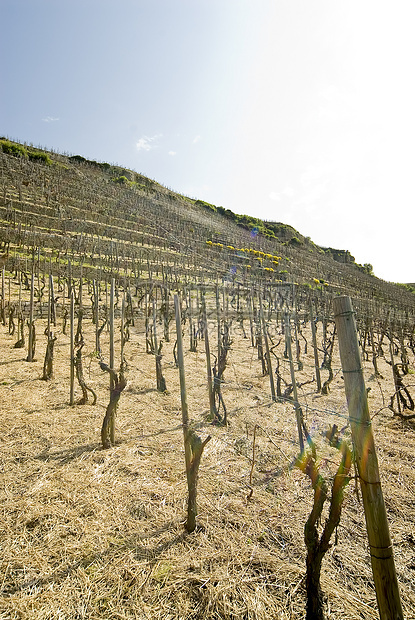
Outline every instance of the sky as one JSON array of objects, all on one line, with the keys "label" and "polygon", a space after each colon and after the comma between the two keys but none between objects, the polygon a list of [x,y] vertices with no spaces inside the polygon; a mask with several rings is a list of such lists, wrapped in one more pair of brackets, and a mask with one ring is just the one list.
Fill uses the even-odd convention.
[{"label": "sky", "polygon": [[50,149],[129,167],[180,193],[259,218],[289,224],[319,245],[349,250],[359,264],[371,263],[377,277],[396,282],[415,282],[414,232],[415,228],[415,38],[413,34],[415,4],[404,0],[116,0],[0,0],[0,135]]}]

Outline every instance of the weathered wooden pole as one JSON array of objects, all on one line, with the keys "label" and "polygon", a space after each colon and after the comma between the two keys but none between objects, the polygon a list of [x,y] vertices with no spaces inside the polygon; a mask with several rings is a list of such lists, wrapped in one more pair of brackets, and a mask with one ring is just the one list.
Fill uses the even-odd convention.
[{"label": "weathered wooden pole", "polygon": [[48,297],[47,306],[47,336],[49,340],[50,334],[52,311],[52,295],[50,278],[51,274],[49,273]]},{"label": "weathered wooden pole", "polygon": [[153,335],[154,353],[156,357],[158,354],[158,347],[157,326],[156,306],[156,302],[154,298],[153,297],[152,303],[153,323]]},{"label": "weathered wooden pole", "polygon": [[[151,293],[147,293],[147,286],[146,284],[145,293],[145,321],[146,343],[146,352],[148,355],[151,351],[149,333],[150,335],[149,318],[149,302],[150,294]],[[151,292],[152,288],[151,286],[150,288],[150,292]]]},{"label": "weathered wooden pole", "polygon": [[5,312],[5,267],[4,265],[2,269],[1,288],[1,310],[0,315],[2,319],[3,325],[6,325]]},{"label": "weathered wooden pole", "polygon": [[262,295],[260,290],[259,294],[260,316],[260,320],[262,328],[264,342],[265,346],[268,371],[270,383],[271,396],[273,401],[276,401],[275,387],[274,380],[269,344],[267,330],[264,317],[262,301]]},{"label": "weathered wooden pole", "polygon": [[216,286],[215,292],[216,296],[216,304],[217,326],[217,358],[219,362],[221,352],[221,313],[219,295],[219,287],[217,283]]},{"label": "weathered wooden pole", "polygon": [[180,303],[178,295],[174,295],[174,300],[177,338],[177,355],[179,370],[181,393],[182,423],[184,442],[186,471],[188,488],[188,503],[186,529],[189,533],[194,531],[196,527],[197,505],[197,487],[198,473],[201,457],[205,446],[211,438],[209,435],[203,442],[189,426],[189,422],[185,376],[182,334]]},{"label": "weathered wooden pole", "polygon": [[98,354],[100,351],[99,334],[100,336],[99,327],[99,294],[98,281],[94,279],[93,282],[94,307],[95,333],[95,350]]},{"label": "weathered wooden pole", "polygon": [[71,298],[72,286],[72,269],[71,260],[72,259],[68,258],[68,296],[69,300]]},{"label": "weathered wooden pole", "polygon": [[34,336],[33,321],[34,321],[33,317],[34,313],[34,270],[32,267],[31,282],[30,298],[29,317],[29,332],[28,347],[28,351],[27,362],[33,362]]},{"label": "weathered wooden pole", "polygon": [[22,309],[22,307],[21,309],[22,295],[22,276],[20,271],[19,276],[19,286],[18,305],[18,311],[20,317]]},{"label": "weathered wooden pole", "polygon": [[251,346],[255,348],[255,339],[254,332],[255,334],[253,319],[253,308],[252,291],[250,294],[248,293],[246,301],[247,306],[250,325]]},{"label": "weathered wooden pole", "polygon": [[125,292],[124,292],[122,300],[121,321],[121,365],[123,365],[124,356],[125,336],[125,325],[126,303],[126,299]]},{"label": "weathered wooden pole", "polygon": [[[181,392],[182,423],[185,440],[186,438],[186,433],[188,429],[189,421],[188,414],[187,395],[185,381],[184,358],[183,350],[182,333],[181,321],[180,302],[178,295],[174,295],[175,314],[177,338],[177,350],[179,373]],[[188,454],[186,454],[186,469],[188,469],[188,463],[190,463],[190,459],[188,460]],[[186,448],[186,441],[185,443],[185,450]]]},{"label": "weathered wooden pole", "polygon": [[210,350],[208,328],[207,318],[205,296],[203,292],[201,299],[203,328],[205,347],[206,358],[207,374],[208,390],[209,400],[210,414],[213,420],[216,418],[216,412],[213,385],[212,370],[211,363]]},{"label": "weathered wooden pole", "polygon": [[304,450],[304,443],[302,425],[302,411],[298,401],[298,397],[296,380],[293,359],[292,355],[291,338],[290,322],[288,312],[285,316],[285,324],[284,328],[286,341],[286,347],[289,360],[290,368],[291,379],[293,390],[294,406],[295,408],[297,425],[299,438],[299,443],[301,452],[305,451]]},{"label": "weathered wooden pole", "polygon": [[[112,371],[114,371],[115,360],[114,345],[114,297],[115,281],[113,277],[111,280],[110,292],[109,311],[109,331],[110,339],[109,362],[109,366]],[[110,390],[114,389],[114,380],[113,373],[110,373]]]},{"label": "weathered wooden pole", "polygon": [[50,303],[51,319],[52,322],[54,327],[56,327],[56,308],[55,304],[56,304],[54,289],[54,285],[53,276],[51,272],[49,275]]},{"label": "weathered wooden pole", "polygon": [[310,321],[311,325],[312,337],[314,356],[315,367],[317,387],[317,392],[321,392],[321,378],[319,361],[318,352],[316,330],[316,325],[314,321],[314,315],[313,304],[310,298]]},{"label": "weathered wooden pole", "polygon": [[79,290],[79,294],[78,301],[79,309],[82,310],[83,306],[83,264],[81,264],[80,269],[80,277]]},{"label": "weathered wooden pole", "polygon": [[391,364],[393,375],[394,384],[396,397],[397,401],[398,412],[401,413],[400,391],[400,388],[397,381],[397,378],[395,370],[395,363],[394,358],[392,341],[390,341],[389,346],[391,360]]},{"label": "weathered wooden pole", "polygon": [[188,299],[188,309],[189,325],[190,347],[189,347],[191,352],[196,352],[197,348],[197,336],[195,332],[193,321],[192,299],[191,292],[191,288],[189,288]]},{"label": "weathered wooden pole", "polygon": [[359,477],[364,506],[373,575],[379,611],[381,620],[403,620],[403,616],[395,567],[391,540],[381,485],[365,385],[353,308],[349,297],[342,296],[333,299],[333,306],[339,341],[340,355],[344,378],[346,395],[355,454],[355,459]]},{"label": "weathered wooden pole", "polygon": [[75,368],[75,361],[74,338],[75,302],[73,289],[71,290],[70,309],[70,400],[69,404],[74,406],[74,390]]}]

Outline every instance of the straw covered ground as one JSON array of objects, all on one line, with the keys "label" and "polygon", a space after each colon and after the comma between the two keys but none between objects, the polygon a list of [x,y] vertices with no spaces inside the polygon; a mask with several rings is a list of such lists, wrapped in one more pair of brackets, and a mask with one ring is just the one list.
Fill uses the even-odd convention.
[{"label": "straw covered ground", "polygon": [[[96,404],[69,406],[69,336],[62,333],[62,320],[58,318],[53,380],[41,381],[45,348],[44,321],[37,320],[36,362],[25,362],[26,350],[12,348],[17,338],[0,324],[1,479],[1,576],[0,618],[4,620],[145,619],[158,620],[229,619],[300,619],[305,617],[305,547],[302,533],[313,502],[310,480],[292,464],[298,452],[297,428],[292,402],[270,403],[269,378],[263,377],[257,355],[236,325],[222,392],[230,416],[227,429],[209,424],[204,344],[199,340],[197,352],[190,352],[185,330],[185,360],[189,413],[202,439],[211,435],[201,460],[198,491],[198,528],[190,535],[185,530],[187,488],[185,474],[178,371],[173,361],[174,327],[171,323],[171,342],[163,345],[163,367],[168,393],[157,393],[154,357],[147,354],[142,322],[136,322],[125,348],[128,384],[121,395],[117,416],[117,445],[105,451],[100,446],[100,431],[109,397],[108,374],[101,370],[94,354],[94,330],[90,320],[85,320],[84,376],[99,398]],[[365,374],[380,469],[405,617],[415,619],[415,424],[397,419],[387,407],[393,386],[390,367],[381,359],[378,364],[384,379],[375,379],[371,362],[365,361]],[[322,579],[326,617],[335,620],[376,619],[378,615],[368,551],[364,515],[359,493],[350,482],[336,539],[323,561]],[[334,359],[335,376],[329,396],[317,395],[314,382],[299,390],[304,413],[321,458],[321,472],[329,476],[339,457],[322,436],[333,423],[350,439],[343,381],[336,347]],[[310,334],[305,330],[309,352],[303,353],[304,369],[296,376],[300,383],[313,377],[313,357]],[[108,333],[102,335],[103,358],[108,362]],[[289,381],[289,367],[284,360],[281,373]],[[117,352],[121,336],[117,330]]]}]

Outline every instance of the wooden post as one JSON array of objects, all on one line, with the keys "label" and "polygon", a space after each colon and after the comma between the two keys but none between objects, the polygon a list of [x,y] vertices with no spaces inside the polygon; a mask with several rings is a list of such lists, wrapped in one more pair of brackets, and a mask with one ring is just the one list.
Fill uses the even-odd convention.
[{"label": "wooden post", "polygon": [[33,359],[33,340],[34,336],[33,331],[33,326],[34,304],[34,269],[32,269],[31,280],[30,300],[29,317],[29,331],[28,348],[28,352],[27,361],[32,363]]},{"label": "wooden post", "polygon": [[53,324],[54,327],[56,327],[56,305],[54,289],[53,275],[50,272],[49,277],[50,301],[51,316],[51,320]]},{"label": "wooden post", "polygon": [[189,288],[188,299],[188,307],[189,325],[190,347],[190,352],[196,352],[197,348],[197,336],[194,329],[192,312],[192,303],[191,288]]},{"label": "wooden post", "polygon": [[[180,303],[178,295],[174,295],[175,315],[176,321],[177,343],[177,351],[178,361],[181,392],[182,422],[183,430],[186,440],[186,433],[188,429],[189,421],[188,414],[187,395],[185,382],[184,361],[181,320]],[[186,456],[186,469],[188,464],[187,454]]]},{"label": "wooden post", "polygon": [[178,361],[181,392],[182,424],[184,439],[185,459],[188,488],[188,504],[186,528],[188,532],[193,532],[196,527],[197,505],[197,483],[198,473],[201,457],[205,446],[211,438],[209,435],[203,442],[189,426],[189,422],[184,364],[180,303],[178,295],[174,295],[177,341],[177,355]]},{"label": "wooden post", "polygon": [[126,303],[126,299],[125,292],[124,292],[122,300],[121,321],[121,366],[125,365],[124,364],[124,356],[125,336],[125,323]]},{"label": "wooden post", "polygon": [[[109,361],[109,366],[112,371],[114,371],[115,358],[114,351],[114,296],[115,282],[113,277],[111,280],[110,294],[109,321],[110,342]],[[114,378],[112,373],[110,373],[110,390],[112,390],[114,386]]]},{"label": "wooden post", "polygon": [[65,280],[63,277],[62,282],[62,303],[61,312],[61,316],[64,316],[65,314]]},{"label": "wooden post", "polygon": [[71,298],[72,286],[72,269],[71,260],[72,259],[68,258],[68,296],[69,300]]},{"label": "wooden post", "polygon": [[253,320],[253,306],[252,293],[250,294],[248,293],[246,301],[248,312],[250,325],[251,345],[253,347],[255,347],[254,327]]},{"label": "wooden post", "polygon": [[19,274],[19,286],[18,305],[18,311],[20,317],[22,309],[22,307],[21,309],[22,294],[22,275],[20,271]]},{"label": "wooden post", "polygon": [[51,317],[51,311],[52,299],[50,281],[50,275],[49,273],[49,277],[48,298],[48,304],[47,325],[47,334],[48,340],[50,337]]},{"label": "wooden post", "polygon": [[94,279],[93,282],[94,307],[95,333],[95,350],[98,354],[100,350],[99,337],[99,294],[98,281]]},{"label": "wooden post", "polygon": [[158,354],[158,348],[157,327],[156,305],[156,303],[154,297],[152,301],[153,321],[153,337],[154,351],[154,355],[157,356]]},{"label": "wooden post", "polygon": [[72,288],[71,292],[70,309],[70,400],[69,404],[74,406],[74,390],[75,368],[75,362],[74,339],[74,323],[75,305],[74,292]]},{"label": "wooden post", "polygon": [[389,346],[391,360],[391,364],[393,375],[394,384],[396,397],[397,401],[398,412],[401,413],[400,391],[400,387],[398,386],[397,379],[394,366],[395,366],[394,358],[392,341],[390,341]]},{"label": "wooden post", "polygon": [[313,347],[314,353],[314,357],[316,377],[317,387],[317,392],[321,392],[321,378],[319,361],[317,343],[316,328],[314,320],[314,316],[313,305],[310,298],[310,317],[312,336]]},{"label": "wooden post", "polygon": [[340,355],[344,378],[356,462],[364,506],[373,575],[380,616],[381,620],[404,620],[394,562],[392,546],[379,474],[378,465],[363,373],[353,309],[350,298],[345,295],[333,299],[333,306],[339,341]]},{"label": "wooden post", "polygon": [[221,353],[221,314],[219,296],[219,287],[217,283],[216,286],[215,292],[216,296],[216,304],[217,326],[217,355],[218,361],[219,361]]},{"label": "wooden post", "polygon": [[79,309],[82,310],[83,306],[83,264],[81,264],[80,269],[80,277],[79,292],[79,296],[78,301]]},{"label": "wooden post", "polygon": [[291,339],[291,334],[289,318],[288,313],[285,316],[285,330],[286,345],[290,366],[291,381],[293,388],[294,405],[296,414],[297,425],[299,438],[300,449],[302,453],[304,450],[304,442],[302,428],[302,411],[298,401],[298,396],[297,389],[294,366],[292,354]]},{"label": "wooden post", "polygon": [[264,318],[262,300],[262,295],[259,291],[260,316],[260,320],[262,327],[263,336],[265,345],[266,353],[266,358],[267,362],[270,385],[272,400],[276,401],[275,387],[274,380],[270,351],[266,326]]},{"label": "wooden post", "polygon": [[37,280],[39,299],[39,305],[40,317],[43,318],[42,303],[42,289],[40,283],[40,247],[38,247],[37,252]]},{"label": "wooden post", "polygon": [[204,292],[201,299],[202,307],[202,316],[204,336],[206,359],[208,388],[209,400],[210,414],[213,420],[216,418],[216,413],[214,397],[213,386],[212,372],[209,341],[208,329],[206,308],[205,297]]},{"label": "wooden post", "polygon": [[2,317],[3,325],[6,325],[5,312],[5,266],[3,266],[2,271],[2,278],[1,283],[2,281],[1,296],[1,309],[0,316]]},{"label": "wooden post", "polygon": [[[147,286],[146,284],[145,291],[145,322],[146,344],[146,352],[148,355],[151,351],[150,350],[149,333],[150,335],[149,318],[149,308],[148,306],[149,302],[150,294],[151,293],[147,293]],[[151,292],[152,288],[151,286],[150,288],[150,292]]]}]

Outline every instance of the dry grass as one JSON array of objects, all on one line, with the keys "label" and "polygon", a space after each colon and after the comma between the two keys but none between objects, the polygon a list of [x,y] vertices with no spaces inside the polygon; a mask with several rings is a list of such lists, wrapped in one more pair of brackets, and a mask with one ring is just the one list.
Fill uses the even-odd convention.
[{"label": "dry grass", "polygon": [[[189,409],[202,437],[213,435],[201,459],[198,529],[190,535],[185,533],[186,491],[178,370],[173,366],[172,343],[165,343],[163,365],[169,393],[160,395],[155,389],[155,360],[146,354],[142,326],[136,326],[126,347],[128,385],[121,396],[117,420],[117,446],[105,451],[100,448],[100,430],[108,398],[108,376],[87,353],[93,351],[94,337],[90,323],[86,324],[85,379],[98,393],[98,404],[69,407],[69,338],[60,332],[56,344],[54,380],[41,382],[45,340],[38,320],[37,362],[25,362],[26,351],[11,348],[16,340],[0,325],[1,473],[1,619],[67,620],[112,618],[117,619],[299,619],[305,616],[303,527],[311,506],[312,492],[308,479],[289,464],[297,454],[295,417],[291,404],[269,403],[268,380],[261,376],[260,363],[239,331],[235,332],[223,391],[231,425],[226,429],[213,427],[205,420],[208,406],[203,352],[185,354]],[[386,408],[373,418],[375,435],[403,605],[407,620],[415,619],[415,514],[414,425],[401,423]],[[362,506],[350,484],[336,542],[323,562],[322,586],[325,593],[327,618],[342,620],[378,618]],[[312,384],[300,398],[308,404],[307,419],[322,452],[322,433],[331,423],[346,427],[347,415],[342,381],[339,373],[327,398],[315,395]],[[366,362],[371,413],[383,408],[382,392]],[[390,368],[380,361],[384,397],[393,393]],[[248,501],[254,425],[258,425],[252,477],[253,497]],[[329,471],[337,454],[325,450],[321,469]],[[312,372],[311,350],[300,380]]]}]

